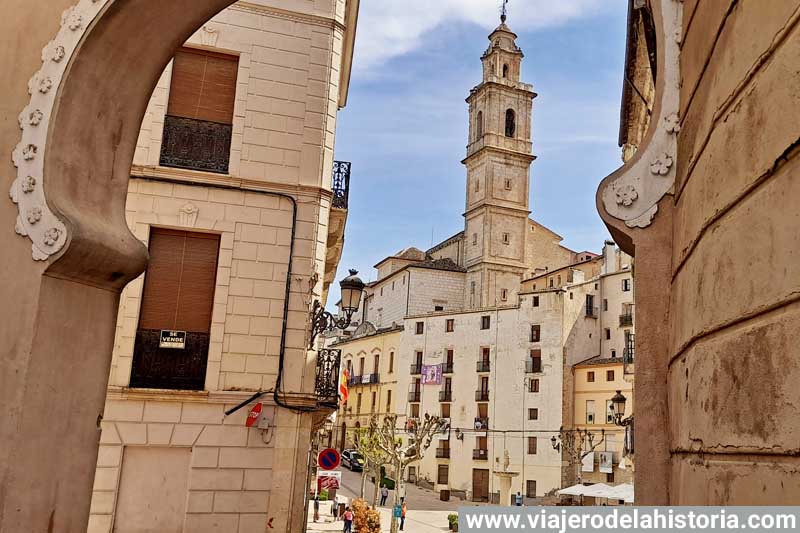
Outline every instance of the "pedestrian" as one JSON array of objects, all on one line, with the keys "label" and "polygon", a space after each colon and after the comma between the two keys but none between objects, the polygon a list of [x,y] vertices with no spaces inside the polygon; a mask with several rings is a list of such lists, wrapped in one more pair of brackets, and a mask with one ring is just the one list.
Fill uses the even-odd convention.
[{"label": "pedestrian", "polygon": [[319,511],[320,507],[319,494],[315,495],[313,504],[314,508],[314,513],[313,520],[315,523],[319,521]]},{"label": "pedestrian", "polygon": [[349,506],[348,505],[343,516],[344,520],[344,526],[343,533],[352,533],[352,527],[354,515]]},{"label": "pedestrian", "polygon": [[385,484],[383,484],[381,488],[381,497],[380,504],[381,506],[385,506],[389,494],[389,490]]},{"label": "pedestrian", "polygon": [[407,510],[407,506],[405,502],[405,497],[401,498],[401,510],[400,525],[399,530],[402,531],[404,530],[404,524],[406,516]]},{"label": "pedestrian", "polygon": [[522,506],[523,504],[523,496],[522,498],[521,492],[518,491],[515,496],[515,505],[518,506]]}]

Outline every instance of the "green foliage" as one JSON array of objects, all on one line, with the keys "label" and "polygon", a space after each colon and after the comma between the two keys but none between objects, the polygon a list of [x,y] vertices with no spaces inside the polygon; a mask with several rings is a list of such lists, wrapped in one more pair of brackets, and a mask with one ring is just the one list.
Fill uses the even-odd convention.
[{"label": "green foliage", "polygon": [[452,528],[453,525],[458,523],[458,515],[456,514],[449,514],[447,518],[448,520],[449,526]]},{"label": "green foliage", "polygon": [[384,476],[382,479],[382,485],[384,485],[390,490],[395,490],[396,482],[392,479]]},{"label": "green foliage", "polygon": [[329,497],[328,491],[325,489],[324,489],[319,492],[319,501],[327,501]]}]

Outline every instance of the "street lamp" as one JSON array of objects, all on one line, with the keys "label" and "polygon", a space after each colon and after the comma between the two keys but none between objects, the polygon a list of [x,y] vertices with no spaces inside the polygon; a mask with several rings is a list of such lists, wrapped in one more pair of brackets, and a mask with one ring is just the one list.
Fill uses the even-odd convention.
[{"label": "street lamp", "polygon": [[345,329],[350,325],[353,314],[358,310],[364,289],[365,285],[361,279],[357,277],[358,271],[351,269],[349,271],[350,275],[340,282],[341,292],[341,306],[344,316],[336,317],[329,312],[325,310],[318,300],[315,300],[311,314],[312,327],[309,345],[309,349],[313,348],[316,337],[321,333],[337,329]]},{"label": "street lamp", "polygon": [[626,398],[621,392],[620,390],[617,390],[615,395],[611,399],[612,404],[610,409],[613,411],[614,423],[619,426],[624,427],[631,425],[633,421],[633,415],[623,419],[625,414]]}]

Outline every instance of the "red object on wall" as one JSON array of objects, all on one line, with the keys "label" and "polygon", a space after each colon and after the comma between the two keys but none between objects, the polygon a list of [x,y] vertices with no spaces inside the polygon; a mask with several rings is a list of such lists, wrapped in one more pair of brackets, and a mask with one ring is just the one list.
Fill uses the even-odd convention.
[{"label": "red object on wall", "polygon": [[262,403],[257,403],[251,410],[246,421],[246,426],[251,427],[256,426],[262,413],[263,405]]}]

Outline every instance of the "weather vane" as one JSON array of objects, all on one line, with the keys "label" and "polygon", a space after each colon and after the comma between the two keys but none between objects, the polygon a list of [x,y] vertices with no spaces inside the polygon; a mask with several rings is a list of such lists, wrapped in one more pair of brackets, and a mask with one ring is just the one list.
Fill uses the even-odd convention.
[{"label": "weather vane", "polygon": [[507,19],[507,5],[509,0],[503,0],[502,4],[501,19],[501,23],[505,23]]}]

